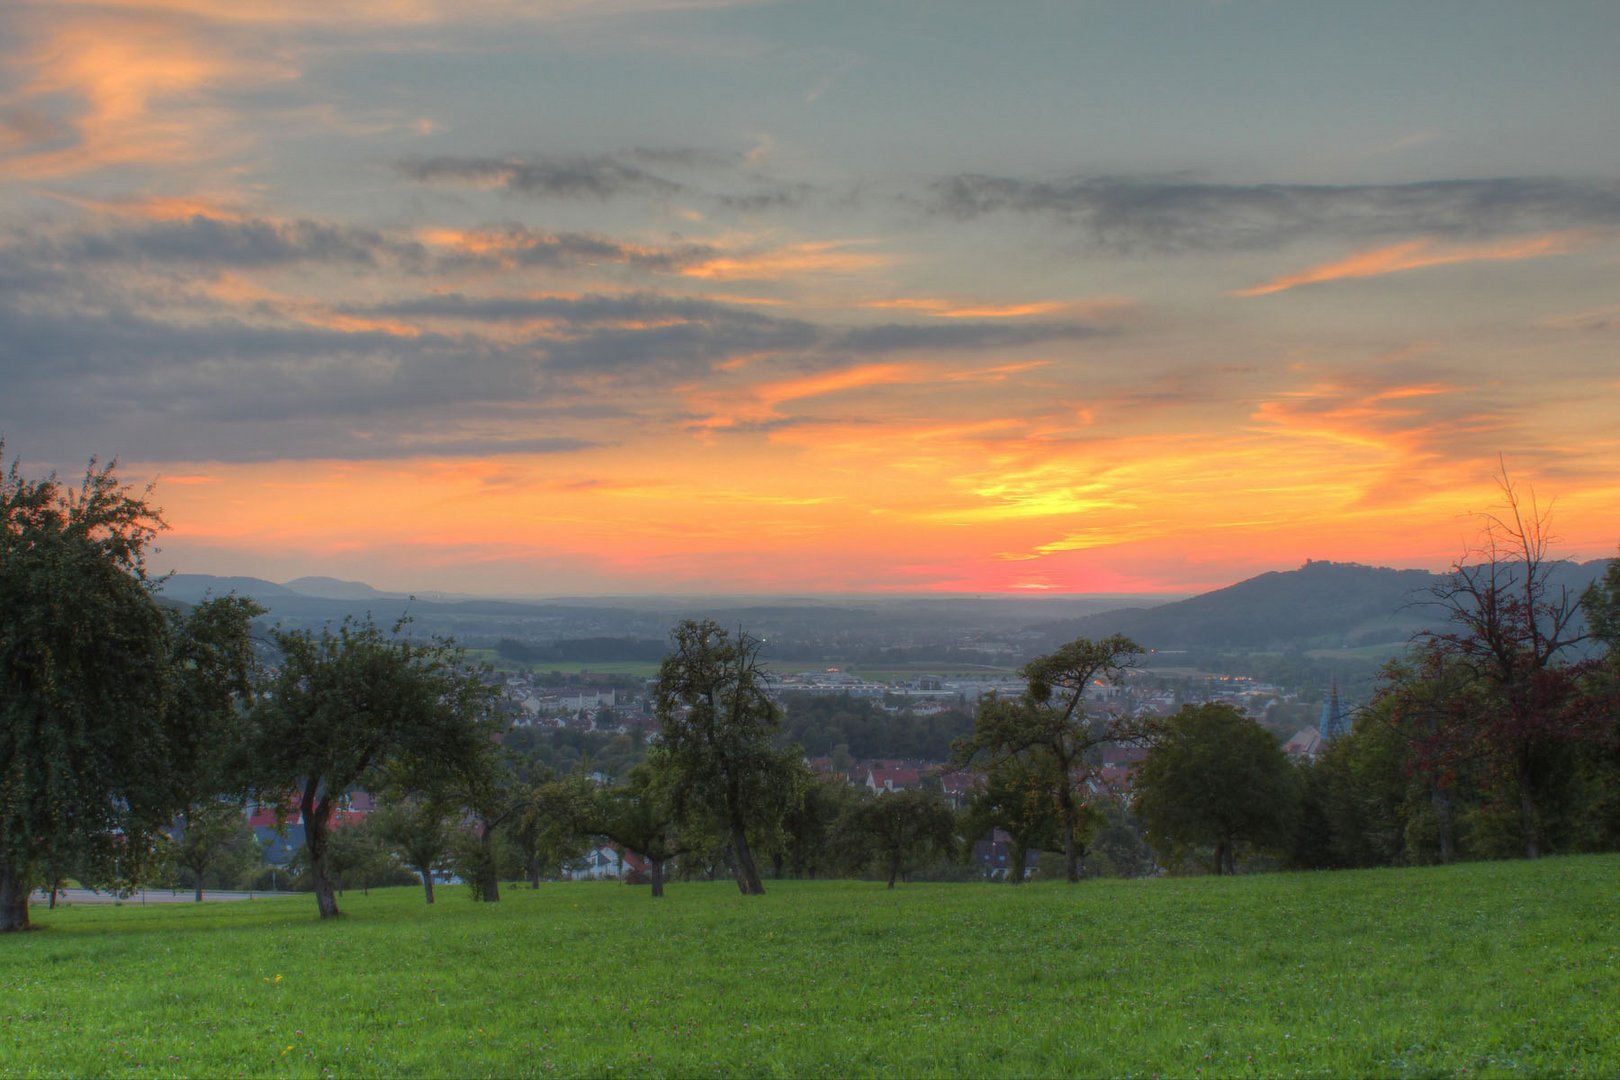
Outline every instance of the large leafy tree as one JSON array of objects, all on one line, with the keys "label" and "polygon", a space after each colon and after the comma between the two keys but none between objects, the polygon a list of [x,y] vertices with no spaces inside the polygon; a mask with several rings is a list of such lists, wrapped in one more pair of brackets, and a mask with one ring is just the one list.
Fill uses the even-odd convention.
[{"label": "large leafy tree", "polygon": [[867,798],[850,807],[840,827],[868,863],[887,875],[887,888],[893,889],[902,873],[929,859],[947,857],[955,851],[957,843],[957,818],[939,793],[925,790],[906,790]]},{"label": "large leafy tree", "polygon": [[1080,638],[1026,664],[1020,671],[1026,680],[1026,691],[1015,700],[988,699],[979,706],[973,734],[955,744],[954,758],[961,765],[980,765],[994,772],[1016,761],[1026,775],[1035,774],[1049,793],[1061,836],[1067,878],[1071,883],[1080,881],[1085,827],[1095,818],[1087,804],[1084,787],[1092,769],[1091,752],[1106,743],[1140,741],[1144,736],[1139,724],[1122,713],[1087,710],[1085,692],[1096,683],[1117,681],[1142,648],[1121,634],[1098,641]]},{"label": "large leafy tree", "polygon": [[660,763],[669,776],[679,818],[695,826],[704,821],[729,839],[739,889],[747,896],[765,893],[753,854],[753,839],[775,836],[796,794],[796,779],[800,773],[795,755],[772,745],[781,723],[779,711],[766,692],[764,676],[759,664],[760,641],[740,632],[734,637],[714,622],[686,620],[672,632],[673,649],[662,664],[656,690],[656,712],[660,726]]},{"label": "large leafy tree", "polygon": [[1008,835],[1010,843],[1008,881],[1013,884],[1023,884],[1028,853],[1032,851],[1055,850],[1061,842],[1053,790],[1049,781],[1054,771],[1041,760],[1041,754],[1032,753],[996,762],[987,773],[984,786],[974,793],[968,805],[965,826],[973,835],[980,836],[999,828]]},{"label": "large leafy tree", "polygon": [[835,875],[849,866],[849,850],[839,829],[849,821],[848,812],[870,794],[865,789],[852,786],[840,776],[808,775],[804,781],[798,801],[790,807],[783,821],[782,840],[777,850],[778,859],[793,875],[814,879],[821,874]]},{"label": "large leafy tree", "polygon": [[402,625],[391,636],[369,621],[344,623],[336,632],[274,632],[282,657],[278,671],[254,709],[249,759],[258,791],[279,805],[287,791],[294,791],[304,825],[311,880],[322,918],[339,915],[328,858],[334,812],[345,793],[356,786],[381,786],[384,776],[399,778],[407,789],[431,788],[430,777],[471,766],[487,754],[494,731],[493,692],[459,647],[438,637],[422,642],[401,636]]},{"label": "large leafy tree", "polygon": [[1135,775],[1133,807],[1145,824],[1149,842],[1165,861],[1173,861],[1190,848],[1209,847],[1213,852],[1213,868],[1218,875],[1235,873],[1238,844],[1283,844],[1288,838],[1298,797],[1297,777],[1276,739],[1251,719],[1224,702],[1183,707],[1169,718]]},{"label": "large leafy tree", "polygon": [[246,640],[246,606],[214,600],[186,619],[171,619],[154,599],[145,553],[163,523],[147,492],[135,492],[118,481],[115,464],[99,467],[93,460],[79,486],[64,485],[54,474],[38,480],[23,477],[15,463],[0,478],[0,932],[28,927],[27,897],[41,872],[69,867],[82,880],[93,885],[132,880],[177,812],[194,800],[214,745],[208,710],[189,696],[190,688],[209,679],[231,687],[242,673],[225,670],[231,647],[213,650],[199,643],[211,633]]}]

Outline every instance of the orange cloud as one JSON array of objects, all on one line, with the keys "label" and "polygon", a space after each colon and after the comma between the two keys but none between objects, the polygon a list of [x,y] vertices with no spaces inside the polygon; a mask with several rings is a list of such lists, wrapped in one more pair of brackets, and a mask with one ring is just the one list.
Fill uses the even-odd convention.
[{"label": "orange cloud", "polygon": [[886,266],[895,261],[889,256],[877,253],[847,250],[852,247],[871,242],[860,240],[838,240],[819,242],[802,242],[773,247],[763,246],[749,250],[740,249],[682,267],[677,271],[681,276],[718,281],[771,281],[805,274],[850,274]]},{"label": "orange cloud", "polygon": [[1050,313],[1061,310],[1067,306],[1064,301],[1044,301],[1002,305],[974,304],[963,304],[936,298],[898,298],[889,300],[869,301],[862,306],[877,309],[918,311],[941,318],[1013,318]]},{"label": "orange cloud", "polygon": [[[27,75],[0,103],[13,114],[36,118],[13,141],[2,169],[14,176],[33,179],[60,177],[111,166],[176,164],[218,155],[242,142],[227,122],[225,111],[206,102],[204,92],[227,86],[250,85],[294,77],[297,72],[262,53],[234,52],[209,40],[184,21],[149,14],[82,16],[46,24],[12,58]],[[76,107],[63,109],[64,98]]]},{"label": "orange cloud", "polygon": [[1571,253],[1587,245],[1593,237],[1581,231],[1563,231],[1510,240],[1468,245],[1445,244],[1429,239],[1421,239],[1357,253],[1347,258],[1275,279],[1234,293],[1239,298],[1266,295],[1306,285],[1342,280],[1375,277],[1408,270],[1476,261],[1510,261]]}]

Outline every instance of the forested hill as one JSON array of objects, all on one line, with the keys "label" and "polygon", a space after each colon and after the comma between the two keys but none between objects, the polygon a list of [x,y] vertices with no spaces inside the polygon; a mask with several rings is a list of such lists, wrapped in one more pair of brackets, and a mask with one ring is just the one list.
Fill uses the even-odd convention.
[{"label": "forested hill", "polygon": [[[1444,614],[1432,602],[1431,588],[1443,580],[1443,574],[1312,560],[1294,571],[1269,572],[1219,590],[1149,609],[1126,609],[1047,624],[1042,633],[1048,648],[1080,636],[1099,637],[1120,632],[1153,649],[1200,649],[1351,648],[1388,644],[1396,652],[1418,631],[1442,623]],[[1606,559],[1582,564],[1562,562],[1552,566],[1554,584],[1567,586],[1577,594],[1604,572]]]}]

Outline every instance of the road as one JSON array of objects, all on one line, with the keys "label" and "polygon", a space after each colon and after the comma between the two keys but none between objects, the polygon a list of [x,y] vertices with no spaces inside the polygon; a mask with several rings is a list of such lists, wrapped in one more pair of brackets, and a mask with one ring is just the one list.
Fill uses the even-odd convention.
[{"label": "road", "polygon": [[[106,904],[140,906],[152,904],[189,903],[194,902],[194,891],[169,889],[139,890],[124,898],[112,893],[79,888],[60,889],[57,895],[57,905],[85,905]],[[296,895],[292,893],[263,891],[251,892],[211,890],[204,893],[204,902],[228,902]],[[36,890],[29,899],[33,905],[43,906],[49,903],[47,892]]]}]

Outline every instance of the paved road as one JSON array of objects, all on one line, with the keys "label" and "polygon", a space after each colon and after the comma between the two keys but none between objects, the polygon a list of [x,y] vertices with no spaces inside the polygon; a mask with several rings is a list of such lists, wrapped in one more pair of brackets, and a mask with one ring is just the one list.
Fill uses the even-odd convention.
[{"label": "paved road", "polygon": [[[75,888],[58,891],[58,904],[116,904],[137,906],[151,904],[189,903],[194,901],[194,892],[190,890],[138,890],[125,898],[112,893]],[[204,893],[204,902],[242,901],[297,894],[282,892],[244,892],[211,890]],[[48,893],[36,890],[30,898],[32,903],[41,906],[49,903]]]}]

